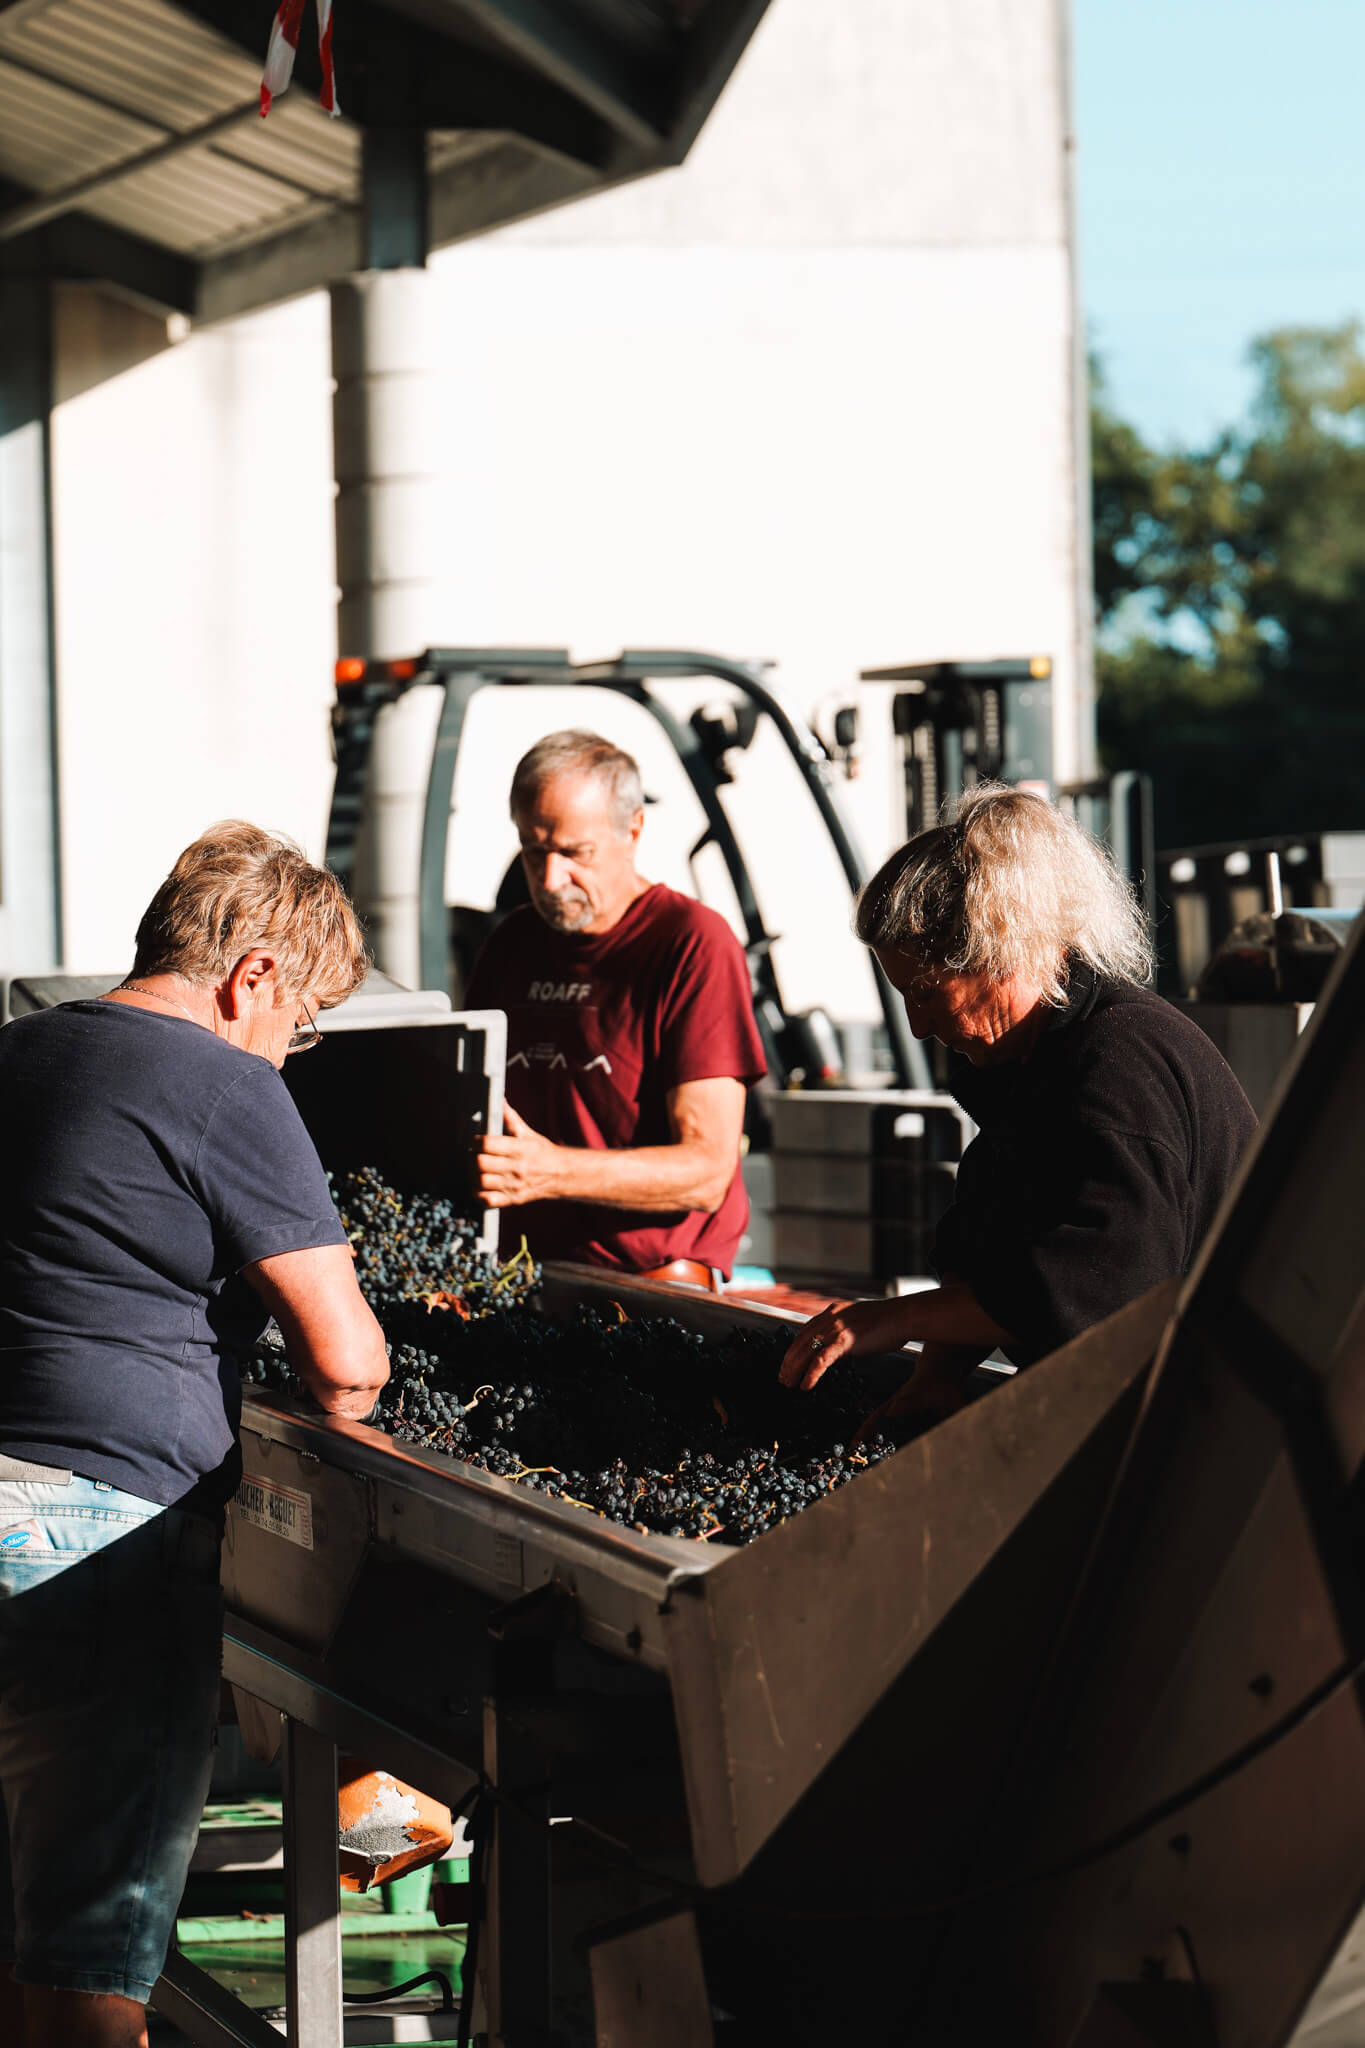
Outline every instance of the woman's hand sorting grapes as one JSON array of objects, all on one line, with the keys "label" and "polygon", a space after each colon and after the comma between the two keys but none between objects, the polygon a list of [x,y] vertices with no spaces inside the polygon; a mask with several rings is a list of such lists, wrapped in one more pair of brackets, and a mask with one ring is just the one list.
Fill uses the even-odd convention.
[{"label": "woman's hand sorting grapes", "polygon": [[812,1390],[831,1366],[859,1355],[876,1355],[898,1350],[913,1334],[907,1325],[907,1301],[914,1297],[854,1301],[824,1310],[802,1329],[785,1354],[778,1373],[782,1384],[805,1391]]},{"label": "woman's hand sorting grapes", "polygon": [[1010,1344],[1011,1338],[977,1302],[967,1285],[955,1276],[946,1276],[942,1285],[900,1296],[850,1302],[826,1309],[803,1328],[785,1353],[778,1375],[784,1385],[807,1392],[816,1386],[830,1366],[857,1357],[895,1352],[913,1341],[938,1350],[972,1351],[978,1361],[997,1346]]}]

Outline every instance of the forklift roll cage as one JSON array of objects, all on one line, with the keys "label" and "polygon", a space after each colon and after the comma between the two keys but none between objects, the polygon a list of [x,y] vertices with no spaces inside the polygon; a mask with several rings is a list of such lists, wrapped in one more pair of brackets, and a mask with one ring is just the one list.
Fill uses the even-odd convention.
[{"label": "forklift roll cage", "polygon": [[[448,908],[445,901],[446,854],[457,765],[469,707],[478,692],[489,687],[560,686],[605,688],[637,704],[657,722],[675,751],[707,821],[689,852],[690,861],[712,844],[722,857],[742,917],[756,1012],[780,1084],[796,1062],[782,1053],[790,1020],[771,955],[775,937],[764,921],[747,862],[720,800],[720,789],[734,779],[724,762],[727,752],[750,745],[760,716],[768,716],[805,782],[853,895],[867,878],[867,866],[833,790],[834,765],[820,739],[790,713],[752,665],[714,655],[676,650],[630,650],[611,661],[575,664],[563,649],[432,648],[413,660],[338,664],[338,698],[333,714],[336,777],[327,839],[327,863],[350,884],[375,721],[381,709],[417,683],[438,685],[444,691],[426,790],[418,881],[421,984],[437,989],[447,987]],[[928,1089],[934,1086],[926,1054],[910,1032],[902,1006],[875,960],[871,961],[898,1087]],[[684,724],[649,685],[709,677],[725,682],[740,694],[734,732],[699,710]]]}]

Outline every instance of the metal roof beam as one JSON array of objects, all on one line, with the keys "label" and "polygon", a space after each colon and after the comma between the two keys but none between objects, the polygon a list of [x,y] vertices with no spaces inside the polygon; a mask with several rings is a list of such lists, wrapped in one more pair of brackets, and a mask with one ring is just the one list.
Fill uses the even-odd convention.
[{"label": "metal roof beam", "polygon": [[456,44],[416,28],[394,33],[385,25],[370,41],[349,80],[338,65],[338,83],[344,115],[365,127],[509,133],[597,170],[606,166],[621,146],[617,133],[582,101],[542,76],[488,50]]},{"label": "metal roof beam", "polygon": [[[0,11],[0,66],[60,87],[89,105],[137,123],[158,137],[188,145],[193,139],[189,134],[105,94],[97,94],[85,83],[76,86],[57,69],[34,62],[28,54],[19,54],[2,42],[7,16]],[[304,196],[335,204],[352,203],[331,189],[282,170],[275,165],[262,163],[250,154],[240,154],[222,142],[209,139],[202,142],[210,153],[251,170],[254,174]],[[247,111],[258,117],[258,105],[253,99]],[[7,1],[0,0],[0,10]]]},{"label": "metal roof beam", "polygon": [[200,269],[193,314],[197,324],[208,324],[318,289],[364,268],[364,242],[360,209],[352,208],[304,223],[206,262]]},{"label": "metal roof beam", "polygon": [[42,231],[50,253],[49,268],[54,277],[102,283],[160,312],[193,313],[198,295],[198,266],[191,260],[88,216],[76,213]]},{"label": "metal roof beam", "polygon": [[[497,41],[521,63],[561,87],[598,114],[635,147],[659,156],[668,143],[670,94],[667,89],[668,63],[642,63],[638,55],[588,29],[582,16],[559,0],[459,0],[459,11]],[[676,63],[676,51],[668,50],[665,56]]]},{"label": "metal roof beam", "polygon": [[[43,274],[55,278],[100,284],[162,314],[173,312],[192,315],[198,298],[198,268],[192,261],[85,215],[73,214],[0,245],[0,272]],[[0,206],[16,204],[30,195],[9,180],[0,180]]]},{"label": "metal roof beam", "polygon": [[[610,182],[567,160],[539,153],[514,140],[495,142],[473,162],[465,160],[431,176],[428,195],[428,246],[434,249],[606,188]],[[201,269],[196,322],[211,323],[312,290],[364,268],[365,252],[360,214],[353,211],[286,230],[271,238],[206,261]]]},{"label": "metal roof beam", "polygon": [[674,77],[672,96],[672,129],[675,159],[680,162],[685,158],[715,104],[719,91],[730,76],[767,10],[770,0],[743,0],[743,4],[725,9],[713,3],[700,17],[686,45],[683,62]]}]

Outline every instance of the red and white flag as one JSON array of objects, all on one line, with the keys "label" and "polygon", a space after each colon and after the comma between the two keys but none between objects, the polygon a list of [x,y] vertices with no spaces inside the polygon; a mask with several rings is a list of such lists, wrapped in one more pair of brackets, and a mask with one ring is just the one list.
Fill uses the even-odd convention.
[{"label": "red and white flag", "polygon": [[[261,113],[264,118],[269,112],[274,99],[285,91],[291,81],[300,33],[305,0],[281,0],[273,21],[261,86]],[[335,87],[332,46],[332,0],[317,0],[319,48],[322,72],[320,103],[334,118],[340,114]]]}]

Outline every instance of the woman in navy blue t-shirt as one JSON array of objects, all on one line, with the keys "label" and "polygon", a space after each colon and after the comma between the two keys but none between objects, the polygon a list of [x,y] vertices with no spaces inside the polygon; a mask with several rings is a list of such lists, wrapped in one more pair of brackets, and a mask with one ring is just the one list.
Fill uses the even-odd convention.
[{"label": "woman in navy blue t-shirt", "polygon": [[243,822],[216,826],[183,853],[140,921],[133,973],[105,997],[23,1017],[0,1033],[0,1120],[8,1145],[0,1186],[0,2039],[145,2043],[145,2003],[162,1968],[207,1788],[222,1653],[218,1558],[223,1506],[239,1478],[240,1361],[273,1313],[293,1363],[325,1410],[345,1417],[367,1414],[388,1371],[382,1332],[365,1302],[319,1160],[279,1075],[284,1058],[317,1042],[315,1015],[351,993],[366,969],[360,929],[338,881],[288,842]]}]

